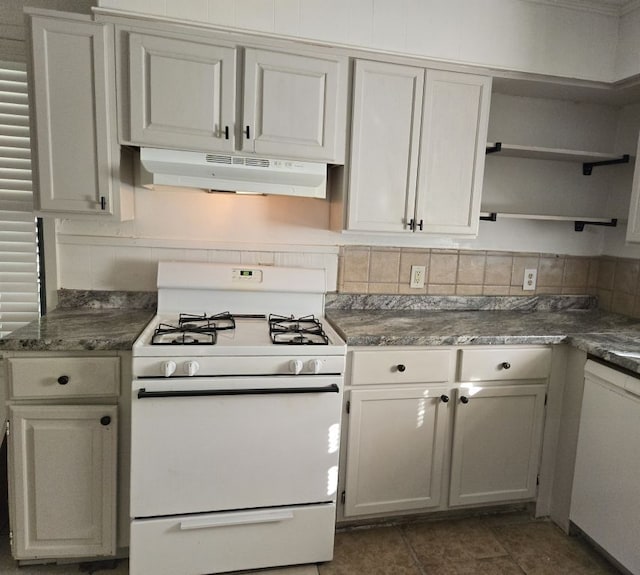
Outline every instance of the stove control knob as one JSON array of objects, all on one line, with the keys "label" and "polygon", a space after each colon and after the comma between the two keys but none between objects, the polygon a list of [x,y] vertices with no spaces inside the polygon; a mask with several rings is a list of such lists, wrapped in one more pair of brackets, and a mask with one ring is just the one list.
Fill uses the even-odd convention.
[{"label": "stove control knob", "polygon": [[298,360],[291,360],[290,363],[290,370],[296,375],[300,374],[301,373],[303,368],[303,364],[302,360],[296,359]]},{"label": "stove control knob", "polygon": [[313,359],[308,362],[309,370],[314,374],[318,374],[321,372],[322,366],[322,361],[319,359]]},{"label": "stove control knob", "polygon": [[186,372],[188,376],[193,376],[199,371],[200,367],[197,361],[187,361],[184,365],[185,372]]},{"label": "stove control knob", "polygon": [[165,361],[162,365],[162,369],[164,377],[170,377],[176,370],[176,363],[173,361]]}]

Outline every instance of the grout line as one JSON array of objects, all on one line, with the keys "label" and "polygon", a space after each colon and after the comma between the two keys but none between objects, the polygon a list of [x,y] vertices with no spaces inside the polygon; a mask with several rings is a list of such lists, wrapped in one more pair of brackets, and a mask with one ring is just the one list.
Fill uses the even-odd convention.
[{"label": "grout line", "polygon": [[417,569],[421,575],[429,575],[427,571],[422,566],[415,551],[411,545],[405,533],[403,528],[399,526],[398,528],[400,532],[401,537],[404,542],[411,557]]}]

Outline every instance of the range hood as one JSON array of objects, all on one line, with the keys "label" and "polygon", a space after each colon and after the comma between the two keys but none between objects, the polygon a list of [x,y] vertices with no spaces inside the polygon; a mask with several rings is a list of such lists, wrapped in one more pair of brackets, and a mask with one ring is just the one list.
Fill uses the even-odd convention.
[{"label": "range hood", "polygon": [[180,187],[192,187],[215,191],[243,192],[326,198],[326,164],[218,153],[194,152],[149,148],[141,148],[139,183],[144,186],[152,188],[158,185]]}]

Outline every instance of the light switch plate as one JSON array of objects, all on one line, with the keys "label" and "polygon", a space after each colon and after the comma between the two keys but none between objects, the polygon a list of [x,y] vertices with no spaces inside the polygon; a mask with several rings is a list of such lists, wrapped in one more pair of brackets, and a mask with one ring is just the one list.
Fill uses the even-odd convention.
[{"label": "light switch plate", "polygon": [[424,288],[425,284],[426,266],[411,265],[411,269],[410,288],[418,289],[419,288]]},{"label": "light switch plate", "polygon": [[525,269],[524,273],[523,288],[521,288],[525,291],[531,291],[535,290],[536,286],[537,278],[537,269],[534,268],[530,269]]}]

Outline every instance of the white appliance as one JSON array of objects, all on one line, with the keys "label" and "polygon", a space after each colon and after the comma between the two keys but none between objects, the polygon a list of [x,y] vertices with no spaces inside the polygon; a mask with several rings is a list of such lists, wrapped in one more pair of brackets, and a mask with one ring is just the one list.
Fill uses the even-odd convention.
[{"label": "white appliance", "polygon": [[334,532],[345,344],[322,318],[325,287],[324,270],[217,264],[160,262],[158,272],[158,314],[133,345],[130,574],[135,575],[193,575],[326,561],[332,559]]},{"label": "white appliance", "polygon": [[140,185],[152,188],[157,185],[180,187],[193,187],[208,190],[258,193],[326,198],[327,164],[217,153],[195,152],[148,148],[140,148],[140,170],[138,177]]},{"label": "white appliance", "polygon": [[640,574],[640,454],[639,442],[640,436],[640,379],[590,360],[586,362],[584,394],[581,415],[570,514],[570,520],[631,573]]}]

